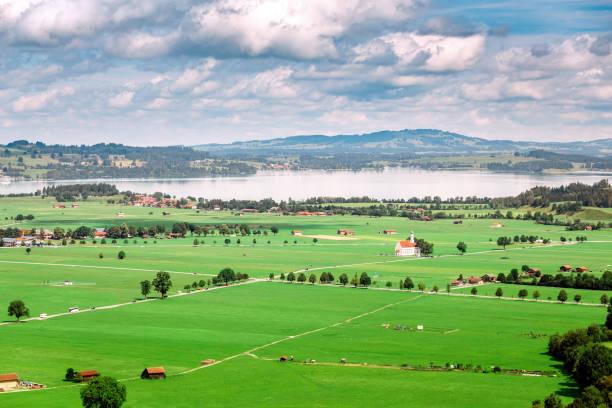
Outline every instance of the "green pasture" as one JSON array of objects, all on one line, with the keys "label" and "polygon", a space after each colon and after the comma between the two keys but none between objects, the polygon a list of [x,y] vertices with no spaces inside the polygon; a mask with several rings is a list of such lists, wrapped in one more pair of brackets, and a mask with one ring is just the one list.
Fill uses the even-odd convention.
[{"label": "green pasture", "polygon": [[[271,402],[271,406],[346,406],[347,401],[369,401],[378,406],[394,405],[410,396],[407,406],[419,406],[426,401],[443,405],[451,401],[449,393],[457,393],[453,406],[473,406],[473,389],[488,393],[485,400],[500,406],[521,406],[548,393],[565,388],[570,395],[576,389],[566,377],[524,377],[508,375],[464,373],[429,373],[361,367],[324,367],[298,364],[305,360],[334,363],[345,357],[351,363],[384,364],[443,365],[447,362],[510,368],[559,371],[556,363],[544,354],[547,339],[532,334],[547,334],[603,320],[605,310],[597,308],[574,308],[553,304],[532,304],[484,299],[454,298],[443,296],[262,282],[175,298],[1,327],[0,346],[14,350],[3,359],[3,370],[18,372],[22,378],[43,383],[51,387],[67,385],[62,379],[66,368],[93,369],[120,379],[136,378],[144,367],[162,365],[170,376],[166,381],[150,382],[137,379],[128,381],[128,406],[190,406],[203,399],[214,400],[213,406],[223,406],[234,402],[253,406]],[[11,406],[78,406],[78,386],[0,396]],[[243,356],[188,374],[172,376],[195,367],[205,358],[220,360],[272,342],[319,328],[327,328],[253,351],[255,357]],[[410,328],[423,323],[424,332],[396,331],[391,328],[400,324]],[[367,385],[377,397],[361,399],[362,393],[350,391]],[[500,389],[521,388],[506,400],[498,400]],[[296,362],[283,364],[274,361],[282,354],[294,355]],[[393,303],[397,304],[349,322],[344,321]],[[286,400],[276,400],[269,395],[285,395]],[[307,402],[301,400],[311,393],[316,393]],[[470,394],[462,391],[470,383]]]}]

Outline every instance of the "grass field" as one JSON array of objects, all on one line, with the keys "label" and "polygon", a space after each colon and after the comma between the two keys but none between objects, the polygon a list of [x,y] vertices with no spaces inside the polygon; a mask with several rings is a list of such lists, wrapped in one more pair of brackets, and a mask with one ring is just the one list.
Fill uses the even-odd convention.
[{"label": "grass field", "polygon": [[[529,221],[505,220],[503,228],[491,228],[491,220],[467,218],[461,226],[444,219],[426,223],[399,218],[373,218],[353,216],[304,217],[257,214],[238,217],[228,212],[196,212],[192,210],[170,210],[170,216],[161,216],[161,210],[111,205],[102,200],[81,203],[79,208],[51,209],[51,201],[38,198],[0,199],[5,225],[33,228],[103,227],[123,223],[146,226],[184,221],[204,225],[245,223],[259,230],[277,226],[281,232],[255,238],[231,236],[227,246],[222,236],[190,237],[172,240],[132,239],[112,244],[91,243],[33,249],[29,255],[23,248],[0,248],[0,304],[21,298],[33,315],[63,313],[73,306],[86,309],[126,303],[118,307],[0,326],[0,346],[4,351],[0,372],[17,372],[23,380],[44,383],[48,390],[0,394],[0,407],[79,407],[78,386],[61,381],[67,368],[94,369],[124,381],[129,392],[126,407],[207,406],[423,406],[525,406],[555,391],[567,401],[578,392],[576,386],[545,352],[549,334],[605,321],[606,308],[390,290],[374,290],[281,283],[277,276],[294,271],[319,274],[324,271],[352,276],[366,271],[375,282],[373,286],[382,289],[389,280],[396,290],[399,280],[409,276],[416,282],[445,291],[447,283],[456,278],[511,271],[525,264],[540,268],[543,273],[556,273],[561,264],[584,265],[597,275],[612,264],[612,230],[568,232],[561,227],[539,225]],[[208,280],[225,266],[255,278],[241,285],[217,288],[165,299],[140,302],[139,282],[162,270],[169,271],[174,285],[169,294],[175,295],[193,281]],[[448,363],[478,366],[489,372],[491,367],[556,372],[556,376],[529,377],[505,374],[465,372],[432,372],[399,370],[400,366],[444,366]],[[558,241],[560,236],[586,235],[589,241],[581,244],[513,245],[502,251],[495,243],[497,236],[536,235]],[[396,240],[406,238],[410,232],[435,244],[433,258],[400,258],[392,256]],[[289,231],[296,228],[313,235],[334,235],[339,228],[356,230],[355,241],[338,241],[292,236]],[[136,380],[145,366],[164,366],[169,376],[164,382]],[[569,290],[569,301],[579,292],[583,303],[598,303],[603,291]],[[515,297],[522,287],[532,293],[536,288],[530,286],[502,285],[505,296]],[[543,299],[556,299],[559,288],[538,287]],[[35,220],[16,224],[9,219],[19,213],[35,215]],[[493,296],[497,285],[478,286],[478,295]],[[220,363],[187,373],[209,357]],[[457,256],[457,241],[468,243],[468,253]],[[278,363],[279,355],[294,355],[294,363]],[[397,229],[398,235],[381,235],[382,229]],[[117,259],[118,250],[125,250],[126,259]],[[470,288],[460,288],[452,293],[469,293]],[[264,281],[272,273],[277,282]],[[193,238],[205,241],[194,247]],[[53,284],[69,280],[73,285]],[[414,330],[394,330],[398,326]],[[338,364],[343,357],[349,364]]]}]

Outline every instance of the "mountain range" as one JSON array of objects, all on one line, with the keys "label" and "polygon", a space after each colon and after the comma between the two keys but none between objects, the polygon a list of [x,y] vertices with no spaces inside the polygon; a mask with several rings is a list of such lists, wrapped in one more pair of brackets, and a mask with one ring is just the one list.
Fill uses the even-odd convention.
[{"label": "mountain range", "polygon": [[537,150],[545,150],[558,153],[582,154],[601,157],[612,155],[612,138],[588,141],[564,142],[541,142],[483,139],[435,129],[406,129],[395,131],[386,130],[373,133],[329,136],[323,135],[309,135],[237,142],[229,144],[208,144],[193,146],[195,149],[213,152],[273,154],[292,153],[404,153],[428,155],[482,154],[522,152]]}]

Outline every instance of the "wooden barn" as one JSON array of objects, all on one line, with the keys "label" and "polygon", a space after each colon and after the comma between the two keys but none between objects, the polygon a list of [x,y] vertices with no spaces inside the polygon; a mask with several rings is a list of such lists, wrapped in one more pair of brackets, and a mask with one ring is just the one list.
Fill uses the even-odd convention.
[{"label": "wooden barn", "polygon": [[165,370],[163,367],[149,367],[144,370],[141,375],[142,380],[143,379],[166,379]]},{"label": "wooden barn", "polygon": [[87,382],[99,376],[100,374],[95,370],[86,370],[82,371],[79,371],[78,374],[80,374],[80,378],[82,382]]}]

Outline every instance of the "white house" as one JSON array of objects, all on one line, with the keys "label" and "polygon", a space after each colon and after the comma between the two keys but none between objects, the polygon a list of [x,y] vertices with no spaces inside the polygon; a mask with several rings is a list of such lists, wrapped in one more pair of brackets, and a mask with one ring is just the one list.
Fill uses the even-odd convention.
[{"label": "white house", "polygon": [[398,242],[395,247],[395,256],[420,256],[420,250],[417,246],[414,239],[414,233],[411,231],[409,240],[403,240]]}]

